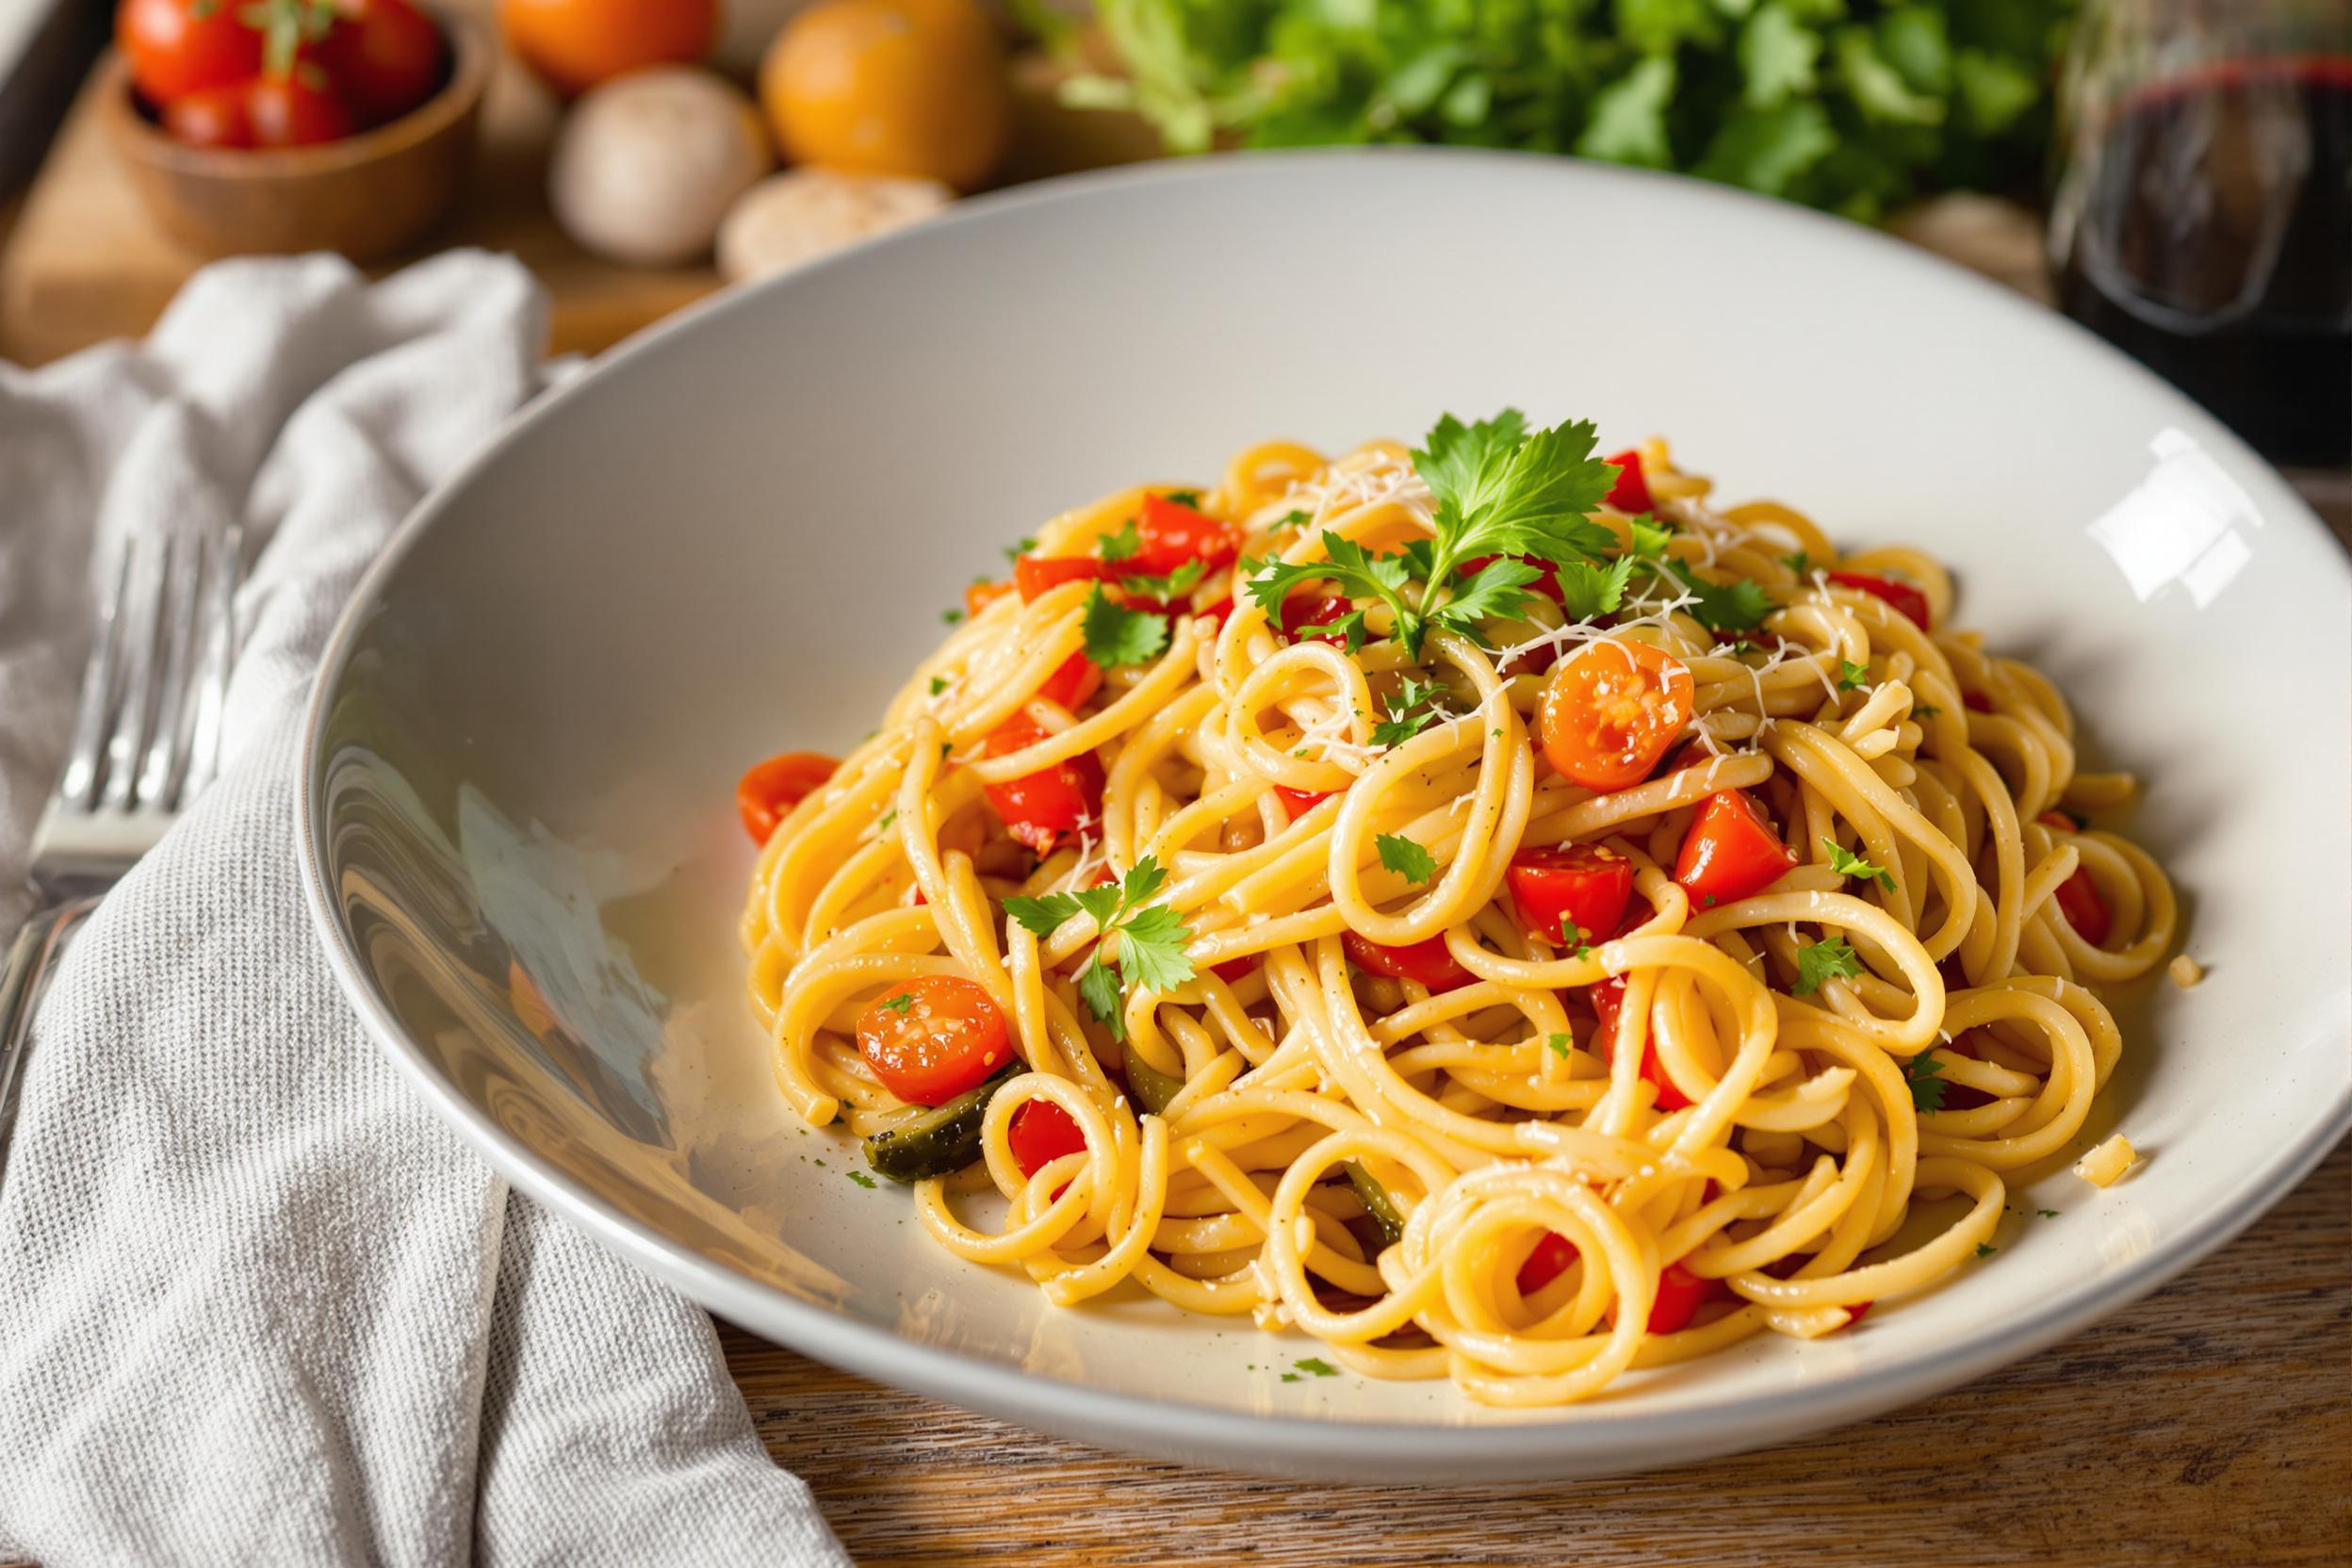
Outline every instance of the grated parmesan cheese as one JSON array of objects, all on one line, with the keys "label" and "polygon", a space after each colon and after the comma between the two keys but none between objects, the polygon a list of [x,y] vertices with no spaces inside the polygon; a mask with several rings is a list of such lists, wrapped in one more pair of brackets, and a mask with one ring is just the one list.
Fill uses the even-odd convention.
[{"label": "grated parmesan cheese", "polygon": [[2137,1163],[2138,1155],[2125,1135],[2118,1134],[2112,1136],[2094,1149],[2073,1167],[2074,1174],[2102,1188],[2111,1186]]}]

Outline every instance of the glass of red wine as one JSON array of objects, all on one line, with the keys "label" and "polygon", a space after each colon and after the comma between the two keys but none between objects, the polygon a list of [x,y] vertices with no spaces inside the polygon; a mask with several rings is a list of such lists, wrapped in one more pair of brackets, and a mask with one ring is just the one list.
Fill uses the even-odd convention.
[{"label": "glass of red wine", "polygon": [[2063,85],[2049,252],[2063,308],[2190,394],[2277,464],[2322,467],[2352,467],[2352,0],[2085,0]]}]

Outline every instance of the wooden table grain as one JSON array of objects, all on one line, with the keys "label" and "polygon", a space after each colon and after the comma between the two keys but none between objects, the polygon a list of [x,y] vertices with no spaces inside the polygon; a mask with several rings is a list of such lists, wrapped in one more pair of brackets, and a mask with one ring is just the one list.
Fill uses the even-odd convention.
[{"label": "wooden table grain", "polygon": [[2248,1233],[2161,1292],[2023,1364],[1879,1419],[1740,1456],[1628,1478],[1492,1488],[1398,1488],[1293,1483],[1132,1458],[1041,1435],[835,1371],[723,1324],[726,1357],[772,1455],[808,1479],[832,1526],[861,1565],[1020,1564],[1023,1568],[1173,1568],[1229,1563],[1297,1568],[1416,1564],[1743,1565],[1817,1563],[1847,1568],[2043,1568],[2340,1567],[2352,1561],[2352,1140]]}]

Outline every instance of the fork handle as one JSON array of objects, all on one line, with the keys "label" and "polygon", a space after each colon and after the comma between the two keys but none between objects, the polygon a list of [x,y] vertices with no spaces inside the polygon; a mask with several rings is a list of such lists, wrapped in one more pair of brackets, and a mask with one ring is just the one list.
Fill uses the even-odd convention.
[{"label": "fork handle", "polygon": [[14,1128],[24,1064],[29,1053],[33,1017],[47,977],[74,931],[99,900],[86,896],[42,910],[27,921],[10,948],[5,970],[0,970],[0,1180],[5,1180],[7,1157]]}]

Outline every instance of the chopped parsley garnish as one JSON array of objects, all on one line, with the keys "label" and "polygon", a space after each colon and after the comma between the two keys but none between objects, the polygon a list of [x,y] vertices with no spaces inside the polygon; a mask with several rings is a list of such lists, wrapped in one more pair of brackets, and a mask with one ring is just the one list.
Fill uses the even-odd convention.
[{"label": "chopped parsley garnish", "polygon": [[1562,947],[1573,956],[1582,958],[1590,956],[1592,950],[1589,934],[1578,925],[1570,914],[1563,913],[1560,918]]},{"label": "chopped parsley garnish", "polygon": [[1571,1037],[1564,1033],[1552,1033],[1547,1036],[1545,1042],[1548,1049],[1564,1059],[1570,1054]]},{"label": "chopped parsley garnish", "polygon": [[1003,551],[1008,561],[1017,561],[1021,556],[1034,552],[1037,547],[1037,541],[1035,536],[1024,536],[1010,547],[1005,547]]},{"label": "chopped parsley garnish", "polygon": [[895,820],[898,813],[897,808],[893,807],[877,821],[876,826],[878,831],[888,831]]},{"label": "chopped parsley garnish", "polygon": [[1157,657],[1167,645],[1169,635],[1167,618],[1155,612],[1126,608],[1108,599],[1100,581],[1093,586],[1086,607],[1082,625],[1086,655],[1104,670],[1119,665],[1145,663]]},{"label": "chopped parsley garnish", "polygon": [[1435,702],[1443,688],[1437,680],[1418,681],[1408,676],[1401,680],[1398,693],[1385,703],[1387,718],[1374,727],[1372,743],[1383,747],[1395,747],[1414,737],[1444,715]]},{"label": "chopped parsley garnish", "polygon": [[1159,577],[1138,576],[1122,577],[1121,587],[1130,594],[1162,603],[1171,602],[1188,592],[1200,581],[1206,571],[1206,561],[1197,557],[1184,563],[1170,574]]},{"label": "chopped parsley garnish", "polygon": [[[1014,897],[1004,900],[1007,916],[1042,939],[1082,911],[1094,920],[1098,935],[1087,962],[1077,976],[1078,989],[1089,1011],[1119,1041],[1126,1038],[1120,1001],[1124,991],[1139,988],[1163,992],[1192,979],[1196,971],[1184,947],[1194,935],[1172,907],[1148,903],[1165,885],[1167,873],[1148,855],[1131,869],[1121,883],[1031,898]],[[1104,950],[1116,946],[1115,957],[1106,962]]]},{"label": "chopped parsley garnish", "polygon": [[1574,621],[1591,621],[1620,609],[1637,560],[1631,555],[1619,557],[1613,565],[1604,569],[1592,564],[1581,562],[1560,565],[1556,577],[1561,589],[1566,614]]},{"label": "chopped parsley garnish", "polygon": [[1674,522],[1658,518],[1652,514],[1644,513],[1630,519],[1629,524],[1633,556],[1645,560],[1656,560],[1662,557],[1668,542],[1677,530]]},{"label": "chopped parsley garnish", "polygon": [[1797,956],[1798,978],[1791,988],[1791,994],[1802,997],[1814,993],[1825,979],[1854,977],[1861,972],[1861,962],[1843,938],[1831,938],[1799,949]]},{"label": "chopped parsley garnish", "polygon": [[1286,1383],[1301,1381],[1300,1376],[1295,1372],[1284,1372],[1280,1375],[1280,1380]]},{"label": "chopped parsley garnish", "polygon": [[1811,563],[1807,552],[1800,551],[1779,558],[1782,564],[1788,566],[1796,575],[1801,578],[1808,576],[1811,570]]},{"label": "chopped parsley garnish", "polygon": [[1678,564],[1667,562],[1665,567],[1692,599],[1684,607],[1705,629],[1721,631],[1742,631],[1754,629],[1778,607],[1761,585],[1745,578],[1729,584],[1717,584],[1699,578]]},{"label": "chopped parsley garnish", "polygon": [[1337,1369],[1319,1358],[1309,1357],[1298,1360],[1293,1364],[1300,1370],[1318,1378],[1338,1376]]},{"label": "chopped parsley garnish", "polygon": [[1942,1077],[1943,1063],[1932,1051],[1912,1056],[1902,1064],[1904,1079],[1916,1110],[1926,1112],[1940,1111],[1948,1084]]},{"label": "chopped parsley garnish", "polygon": [[1117,562],[1132,558],[1141,550],[1141,543],[1137,520],[1131,517],[1125,521],[1117,531],[1098,537],[1096,544],[1097,553],[1102,561]]},{"label": "chopped parsley garnish", "polygon": [[965,617],[965,612],[962,609],[955,608],[950,608],[941,612],[941,619],[944,625],[954,626],[961,622]]},{"label": "chopped parsley garnish", "polygon": [[950,684],[946,677],[935,676],[930,678],[929,685],[930,695],[938,695],[943,694]]},{"label": "chopped parsley garnish", "polygon": [[879,1005],[894,1013],[904,1016],[910,1012],[914,1000],[910,992],[902,992],[896,995],[882,1000]]},{"label": "chopped parsley garnish", "polygon": [[1940,713],[1940,709],[1933,705],[1919,705],[1913,709],[1912,715],[1915,719],[1923,720],[1933,719]]},{"label": "chopped parsley garnish", "polygon": [[1719,646],[1716,651],[1723,656],[1737,658],[1753,653],[1761,653],[1765,651],[1760,645],[1749,639],[1741,638]]},{"label": "chopped parsley garnish", "polygon": [[2059,1211],[2047,1208],[2040,1208],[2035,1211],[2039,1217],[2058,1217]]},{"label": "chopped parsley garnish", "polygon": [[1175,490],[1165,493],[1164,499],[1195,510],[1199,509],[1200,502],[1200,496],[1199,492],[1191,490]]},{"label": "chopped parsley garnish", "polygon": [[1831,869],[1840,875],[1875,882],[1887,891],[1895,890],[1895,881],[1890,872],[1840,846],[1834,839],[1824,835],[1820,841],[1829,855]]},{"label": "chopped parsley garnish", "polygon": [[877,1184],[873,1178],[861,1171],[853,1170],[846,1173],[853,1182],[869,1190],[875,1189]]},{"label": "chopped parsley garnish", "polygon": [[1992,1245],[1980,1242],[1977,1246],[1975,1255],[1981,1258],[1991,1255],[1999,1250]]},{"label": "chopped parsley garnish", "polygon": [[1400,835],[1381,834],[1377,837],[1376,845],[1380,862],[1384,868],[1416,884],[1427,883],[1435,875],[1437,868],[1434,858],[1425,847],[1415,841]]},{"label": "chopped parsley garnish", "polygon": [[1841,691],[1864,689],[1869,683],[1869,670],[1867,665],[1840,659],[1838,689]]}]

